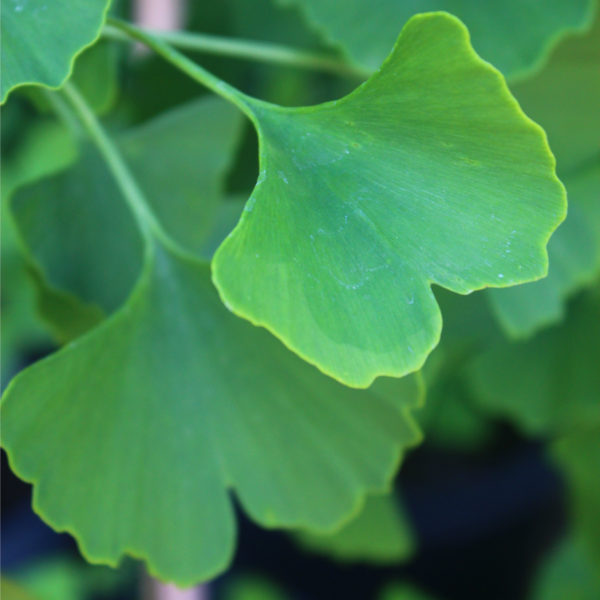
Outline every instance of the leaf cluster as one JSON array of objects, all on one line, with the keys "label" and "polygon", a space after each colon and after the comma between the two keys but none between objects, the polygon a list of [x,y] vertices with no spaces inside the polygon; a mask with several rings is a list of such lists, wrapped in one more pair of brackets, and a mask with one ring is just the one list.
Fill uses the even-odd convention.
[{"label": "leaf cluster", "polygon": [[[450,0],[435,2],[385,1],[375,13],[366,1],[302,0],[259,1],[230,0],[221,7],[193,6],[184,32],[159,35],[127,23],[105,0],[45,3],[3,2],[2,73],[2,144],[3,380],[10,380],[2,399],[3,443],[15,474],[34,485],[33,509],[53,528],[73,534],[88,561],[116,566],[125,554],[145,560],[151,574],[184,586],[211,579],[229,566],[236,544],[235,503],[262,527],[288,529],[301,547],[342,560],[388,564],[407,560],[419,546],[394,478],[407,451],[420,442],[475,453],[498,438],[501,423],[510,423],[521,435],[543,440],[569,488],[572,528],[569,539],[540,576],[534,598],[552,598],[553,581],[570,581],[578,569],[592,580],[589,565],[600,559],[600,370],[600,148],[599,19],[590,2],[490,2],[484,11]],[[24,349],[52,345],[56,351],[18,373]],[[411,586],[393,585],[381,593],[384,598],[425,598]],[[177,48],[213,52],[199,63]]]}]

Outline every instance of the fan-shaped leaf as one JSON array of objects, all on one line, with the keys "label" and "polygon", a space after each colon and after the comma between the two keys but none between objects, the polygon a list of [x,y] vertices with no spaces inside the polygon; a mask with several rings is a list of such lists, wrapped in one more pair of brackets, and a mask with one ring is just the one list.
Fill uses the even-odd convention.
[{"label": "fan-shaped leaf", "polygon": [[544,276],[546,269],[545,245],[551,232],[565,216],[564,190],[553,173],[553,161],[540,128],[527,119],[509,93],[500,74],[476,56],[469,44],[467,31],[459,21],[443,12],[416,16],[405,26],[393,52],[379,71],[353,93],[339,101],[308,108],[286,109],[248,98],[243,99],[257,124],[261,149],[261,174],[238,225],[213,258],[213,278],[226,304],[238,314],[272,330],[296,353],[346,384],[365,387],[379,374],[399,376],[418,369],[439,338],[442,320],[430,287],[433,282],[462,294],[486,286],[508,286]]}]

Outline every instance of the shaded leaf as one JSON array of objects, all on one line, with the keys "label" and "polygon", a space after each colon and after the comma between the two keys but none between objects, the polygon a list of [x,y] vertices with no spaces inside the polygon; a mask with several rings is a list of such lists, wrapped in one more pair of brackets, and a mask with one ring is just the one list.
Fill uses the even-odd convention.
[{"label": "shaded leaf", "polygon": [[399,376],[418,369],[440,338],[441,317],[430,287],[433,282],[461,294],[486,286],[508,286],[544,276],[546,267],[545,243],[565,214],[564,191],[553,172],[553,161],[540,128],[527,119],[511,97],[500,74],[473,54],[464,25],[445,13],[416,16],[405,26],[393,52],[376,75],[344,99],[310,108],[286,109],[245,97],[242,101],[257,124],[261,149],[261,174],[238,225],[213,258],[213,278],[224,301],[234,312],[275,333],[296,353],[348,385],[365,387],[379,374]]},{"label": "shaded leaf", "polygon": [[428,443],[442,448],[463,451],[473,451],[483,446],[493,437],[495,430],[493,422],[474,400],[464,372],[465,364],[484,349],[504,339],[490,310],[484,294],[476,293],[464,297],[436,288],[435,294],[443,315],[444,327],[440,343],[428,359],[423,369],[427,392],[427,403],[415,414]]},{"label": "shaded leaf", "polygon": [[494,432],[494,427],[490,420],[475,407],[468,387],[459,375],[444,375],[430,383],[427,378],[427,401],[424,407],[417,414],[417,420],[424,432],[425,438],[430,444],[444,448],[466,451],[475,451],[484,445],[492,436]]},{"label": "shaded leaf", "polygon": [[7,0],[1,3],[2,37],[1,45],[2,65],[0,80],[0,98],[3,103],[9,92],[16,87],[31,84],[35,84],[55,88],[63,84],[72,69],[74,59],[84,48],[92,43],[98,38],[109,4],[108,0],[54,0],[50,2],[42,2],[38,0]]},{"label": "shaded leaf", "polygon": [[588,285],[600,271],[600,144],[598,140],[600,127],[600,10],[588,33],[566,37],[555,50],[542,71],[534,77],[516,85],[512,89],[526,112],[544,126],[557,159],[558,174],[566,185],[569,199],[569,215],[548,245],[550,267],[548,277],[540,281],[508,290],[490,290],[490,301],[506,332],[515,337],[529,336],[541,327],[560,320],[564,314],[564,305],[567,298],[583,286]]},{"label": "shaded leaf", "polygon": [[415,14],[428,11],[448,11],[463,20],[469,29],[477,52],[508,75],[520,74],[538,64],[556,37],[566,30],[583,27],[590,13],[591,0],[487,0],[483,6],[478,3],[458,0],[382,0],[375,6],[367,0],[346,0],[342,3],[336,0],[278,0],[282,4],[293,4],[303,8],[310,23],[331,42],[341,47],[353,61],[367,69],[375,69],[386,56],[394,43],[397,33],[408,19]]},{"label": "shaded leaf", "polygon": [[28,276],[29,265],[19,241],[9,203],[15,190],[37,179],[64,168],[75,160],[77,151],[72,137],[64,127],[52,122],[41,121],[28,128],[20,137],[18,147],[8,156],[2,154],[2,214],[1,225],[2,283],[2,331],[1,340],[2,370],[1,375],[4,386],[18,368],[20,362],[28,351],[37,350],[38,346],[49,347],[52,342],[35,311],[35,293]]},{"label": "shaded leaf", "polygon": [[118,90],[118,75],[117,70],[119,54],[117,46],[113,43],[101,40],[77,57],[73,71],[73,82],[80,90],[92,108],[99,114],[103,114],[109,111],[115,103]]},{"label": "shaded leaf", "polygon": [[[135,282],[142,263],[142,243],[132,218],[120,198],[120,192],[94,149],[83,146],[81,159],[76,166],[60,176],[22,189],[13,200],[13,211],[22,236],[48,281],[46,285],[37,276],[39,287],[45,298],[41,310],[64,342],[85,330],[73,323],[75,314],[85,327],[87,314],[100,307],[106,313],[113,312],[126,298]],[[119,145],[162,222],[190,251],[199,252],[215,220],[225,174],[238,138],[241,123],[239,114],[222,101],[214,98],[204,98],[166,114],[121,136]],[[84,302],[77,311],[74,299],[57,305],[57,295],[69,291]],[[49,286],[56,289],[48,295]],[[78,226],[72,227],[75,216]]]},{"label": "shaded leaf", "polygon": [[312,551],[342,561],[372,563],[377,565],[398,563],[407,559],[414,553],[415,547],[414,535],[407,516],[404,512],[400,499],[393,493],[368,497],[364,506],[356,517],[338,531],[330,535],[319,535],[308,532],[297,532],[296,537],[300,544]]},{"label": "shaded leaf", "polygon": [[28,564],[22,569],[15,573],[15,580],[38,600],[81,600],[99,595],[106,596],[113,594],[131,580],[132,570],[127,568],[115,570],[104,567],[93,566],[66,556],[55,555],[50,558],[43,558]]},{"label": "shaded leaf", "polygon": [[512,420],[525,431],[533,435],[551,434],[600,425],[600,371],[598,367],[600,332],[600,304],[595,298],[583,296],[574,303],[567,318],[561,325],[545,330],[529,341],[518,343],[501,342],[493,346],[474,359],[468,368],[475,393],[474,398],[483,409]]}]

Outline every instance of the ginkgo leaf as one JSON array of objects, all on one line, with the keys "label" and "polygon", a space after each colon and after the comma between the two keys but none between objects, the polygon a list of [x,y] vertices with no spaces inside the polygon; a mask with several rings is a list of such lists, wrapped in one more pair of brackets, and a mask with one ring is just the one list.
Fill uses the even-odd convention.
[{"label": "ginkgo leaf", "polygon": [[244,97],[240,101],[256,123],[260,146],[260,176],[238,225],[217,251],[213,260],[213,278],[226,305],[237,314],[271,330],[302,357],[349,386],[366,387],[378,375],[401,376],[419,368],[440,337],[441,317],[431,290],[432,282],[462,294],[486,286],[504,287],[543,277],[547,269],[546,242],[565,214],[564,190],[554,173],[554,163],[541,129],[525,117],[509,92],[501,75],[472,51],[465,26],[445,12],[414,16],[404,28],[391,55],[376,74],[346,98],[314,107],[288,109]]},{"label": "ginkgo leaf", "polygon": [[32,0],[6,0],[1,3],[2,36],[1,47],[0,101],[4,102],[9,92],[16,87],[31,84],[35,84],[55,88],[60,86],[70,74],[75,57],[86,47],[94,42],[98,37],[108,9],[109,0],[54,0],[50,1]]},{"label": "ginkgo leaf", "polygon": [[598,365],[600,334],[600,303],[591,295],[579,299],[574,303],[568,316],[560,325],[543,331],[532,339],[519,343],[500,342],[480,354],[468,368],[474,391],[473,399],[483,408],[491,413],[511,419],[526,432],[532,435],[554,434],[584,427],[600,426],[600,372]]},{"label": "ginkgo leaf", "polygon": [[368,0],[345,0],[342,5],[336,0],[278,0],[282,4],[293,4],[303,9],[309,22],[328,40],[346,52],[350,59],[367,69],[375,69],[387,55],[394,42],[398,31],[408,19],[416,13],[441,10],[450,12],[464,21],[471,33],[475,49],[487,60],[493,63],[507,75],[520,74],[538,64],[552,43],[565,30],[582,27],[589,17],[592,0],[486,0],[485,4],[455,0],[381,0],[375,6]]},{"label": "ginkgo leaf", "polygon": [[353,519],[338,531],[330,535],[320,535],[309,532],[298,532],[295,537],[300,544],[310,550],[342,561],[361,562],[380,565],[397,563],[407,559],[415,552],[415,540],[408,516],[404,513],[400,498],[393,493],[384,495],[372,496],[368,497],[359,515]]},{"label": "ginkgo leaf", "polygon": [[363,493],[385,489],[396,468],[403,447],[416,441],[415,429],[405,412],[419,394],[413,379],[393,381],[394,394],[355,390],[339,385],[285,350],[275,338],[232,315],[223,307],[211,285],[208,266],[156,245],[149,250],[142,276],[129,301],[102,325],[16,376],[3,399],[3,439],[13,470],[23,479],[34,483],[34,508],[54,528],[74,534],[88,560],[115,564],[124,553],[147,559],[151,572],[186,585],[211,577],[226,567],[233,552],[235,532],[233,509],[227,490],[231,487],[248,513],[261,525],[332,529],[353,513]]},{"label": "ginkgo leaf", "polygon": [[[154,175],[141,181],[156,220],[151,238],[144,234],[141,273],[129,297],[108,319],[58,352],[26,369],[12,381],[2,400],[3,442],[15,473],[34,484],[34,508],[52,527],[72,533],[89,561],[116,564],[125,553],[145,559],[152,574],[187,585],[212,577],[227,567],[236,544],[232,493],[249,515],[262,525],[329,531],[354,515],[366,495],[387,490],[405,448],[420,439],[409,411],[421,401],[422,385],[419,376],[379,380],[368,391],[346,388],[292,354],[264,329],[257,328],[227,312],[211,282],[209,264],[186,249],[189,226],[171,216],[163,228],[160,220],[173,198],[155,195],[160,188]],[[96,222],[93,244],[72,247],[79,254],[104,253],[114,261],[135,262],[110,248],[115,234],[98,215],[115,210],[111,188],[105,188],[106,195],[90,194],[86,186],[68,220],[47,219],[47,211],[31,212],[29,231],[54,230],[48,234],[71,267],[73,282],[100,295],[106,271],[87,266],[95,262],[68,254],[69,236],[88,235]],[[56,190],[54,181],[42,182]]]},{"label": "ginkgo leaf", "polygon": [[526,112],[544,126],[557,159],[558,172],[567,189],[569,200],[569,216],[548,245],[550,264],[548,277],[543,280],[508,290],[491,290],[489,296],[494,310],[505,330],[513,337],[525,337],[563,317],[566,299],[579,289],[589,284],[600,272],[600,144],[598,140],[600,127],[600,9],[593,25],[587,33],[565,38],[555,50],[543,70],[534,77],[514,86],[513,91]]}]

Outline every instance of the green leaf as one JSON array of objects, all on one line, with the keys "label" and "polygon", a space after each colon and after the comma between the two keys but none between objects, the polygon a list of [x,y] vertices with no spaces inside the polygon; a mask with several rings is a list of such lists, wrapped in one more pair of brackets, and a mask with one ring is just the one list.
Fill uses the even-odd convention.
[{"label": "green leaf", "polygon": [[558,174],[566,185],[569,198],[569,216],[548,245],[550,264],[549,275],[544,280],[508,290],[491,290],[489,295],[493,307],[503,327],[513,337],[524,337],[532,334],[543,326],[556,322],[564,316],[564,306],[567,298],[579,289],[589,284],[600,272],[600,151],[597,134],[600,130],[600,42],[600,10],[594,23],[586,34],[574,35],[564,39],[554,52],[542,71],[533,78],[513,86],[513,91],[526,112],[544,126],[557,159]]},{"label": "green leaf", "polygon": [[32,595],[24,588],[20,584],[2,576],[0,579],[0,596],[5,600],[41,600],[40,598]]},{"label": "green leaf", "polygon": [[147,559],[151,572],[186,585],[208,578],[225,568],[232,555],[235,531],[232,505],[226,489],[233,489],[247,512],[261,525],[331,529],[351,515],[364,493],[385,489],[396,468],[403,447],[416,441],[415,431],[405,412],[418,394],[413,380],[393,381],[394,395],[352,390],[330,380],[286,350],[266,332],[236,318],[223,307],[210,283],[209,266],[157,246],[148,251],[143,273],[129,301],[98,328],[15,377],[3,400],[3,441],[16,474],[35,485],[34,508],[54,528],[74,534],[88,560],[115,564],[124,552]]},{"label": "green leaf", "polygon": [[459,0],[384,0],[377,3],[376,7],[368,0],[346,0],[342,3],[336,0],[279,0],[281,4],[292,4],[303,8],[309,22],[332,43],[341,47],[353,61],[367,69],[376,69],[392,47],[398,30],[414,14],[427,11],[448,11],[463,20],[471,32],[474,47],[484,58],[495,65],[507,75],[519,75],[540,63],[543,56],[554,41],[565,30],[582,27],[587,21],[593,0],[487,0],[483,6],[478,3]]},{"label": "green leaf", "polygon": [[576,428],[600,426],[600,371],[598,367],[600,332],[600,303],[596,298],[584,296],[574,303],[566,320],[559,326],[545,330],[529,341],[518,343],[500,342],[476,357],[468,368],[475,394],[474,398],[482,408],[497,415],[511,419],[527,433],[535,435],[565,432]]},{"label": "green leaf", "polygon": [[314,552],[345,562],[361,562],[379,565],[394,564],[410,558],[415,550],[415,541],[411,526],[398,497],[391,493],[390,494],[368,497],[364,506],[358,516],[332,535],[320,535],[308,532],[298,532],[295,537],[301,545]]},{"label": "green leaf", "polygon": [[[185,211],[175,220],[178,198],[153,196],[161,188],[155,174],[141,182],[156,216],[166,214],[168,202],[174,210],[154,238],[145,237],[141,271],[132,293],[108,319],[82,337],[16,376],[2,400],[3,442],[15,473],[34,484],[34,508],[52,527],[73,533],[88,560],[115,565],[124,553],[146,560],[152,573],[185,586],[212,577],[228,565],[236,543],[232,493],[253,519],[265,526],[331,530],[351,518],[366,494],[386,491],[405,448],[420,438],[408,411],[419,403],[423,389],[418,375],[399,380],[379,380],[366,392],[344,387],[303,362],[263,329],[256,328],[226,311],[211,283],[209,264],[183,247],[192,246]],[[93,290],[88,299],[99,303],[110,257],[113,270],[133,258],[114,252],[115,234],[99,213],[114,213],[117,198],[106,186],[103,193],[60,197],[73,205],[68,219],[50,219],[41,208],[32,213],[28,231],[46,235],[69,264],[74,290]],[[72,254],[65,250],[78,235],[88,244],[72,245]],[[77,184],[71,171],[73,189],[91,190],[92,186]],[[52,191],[66,174],[46,182]],[[173,177],[166,158],[162,174]],[[108,175],[97,175],[99,183],[109,185]],[[215,147],[223,139],[214,132]]]},{"label": "green leaf", "polygon": [[35,292],[28,277],[29,265],[18,239],[18,235],[9,204],[15,190],[39,178],[60,170],[75,161],[77,152],[73,139],[65,128],[55,123],[43,120],[35,123],[20,135],[18,147],[11,154],[2,154],[2,212],[1,227],[2,281],[2,334],[1,338],[2,372],[2,381],[6,382],[16,370],[25,353],[40,346],[50,346],[51,340],[35,311]]},{"label": "green leaf", "polygon": [[115,103],[118,90],[118,47],[113,43],[101,40],[77,57],[73,71],[73,82],[80,90],[97,114],[103,114],[109,111]]},{"label": "green leaf", "polygon": [[241,101],[256,122],[260,143],[260,177],[238,225],[213,258],[213,278],[224,301],[235,313],[271,330],[299,355],[349,386],[366,387],[378,375],[400,376],[419,368],[440,337],[441,317],[430,287],[433,282],[461,294],[487,286],[506,286],[543,277],[548,263],[544,245],[565,214],[564,190],[554,174],[554,164],[541,129],[526,118],[510,94],[500,74],[476,56],[468,42],[468,32],[458,20],[442,12],[416,16],[404,28],[392,53],[379,71],[348,97],[310,108],[286,109],[245,97]]},{"label": "green leaf", "polygon": [[444,326],[440,343],[428,359],[422,371],[427,389],[427,403],[415,414],[428,443],[439,448],[465,452],[471,452],[481,448],[493,438],[495,427],[491,419],[474,401],[473,394],[465,377],[464,368],[471,358],[492,344],[504,339],[490,310],[484,294],[476,293],[463,297],[437,288],[436,296],[442,311]]},{"label": "green leaf", "polygon": [[[600,564],[600,482],[598,478],[600,471],[600,427],[592,425],[589,429],[575,432],[554,443],[551,448],[551,455],[561,470],[567,482],[567,491],[570,501],[570,514],[573,531],[590,561],[596,566]],[[596,387],[596,395],[600,388]],[[599,575],[597,569],[594,574]],[[600,578],[597,583],[600,587]]]},{"label": "green leaf", "polygon": [[531,596],[532,600],[597,600],[600,595],[600,577],[598,571],[598,563],[593,561],[577,539],[568,538],[552,551],[539,570],[534,579]]},{"label": "green leaf", "polygon": [[431,385],[427,377],[427,401],[424,407],[417,414],[417,420],[425,434],[425,439],[434,446],[462,451],[475,451],[483,446],[492,436],[494,431],[493,424],[478,410],[471,397],[470,391],[460,375],[451,375],[446,374],[434,379]]},{"label": "green leaf", "polygon": [[86,598],[102,596],[107,597],[126,585],[132,578],[133,573],[131,568],[124,568],[117,570],[110,569],[105,567],[93,566],[64,555],[54,555],[27,564],[14,575],[17,582],[38,600],[81,600]]},{"label": "green leaf", "polygon": [[86,47],[91,44],[98,38],[109,4],[108,0],[53,0],[49,3],[38,0],[4,0],[1,6],[2,34],[1,48],[2,64],[0,79],[0,98],[3,103],[10,91],[19,86],[33,84],[56,88],[62,85],[71,72],[75,57]]},{"label": "green leaf", "polygon": [[[139,271],[142,260],[142,242],[132,217],[125,206],[119,202],[119,192],[95,150],[82,146],[80,159],[74,167],[55,177],[41,180],[18,191],[12,201],[13,214],[21,236],[30,250],[32,257],[47,277],[50,286],[76,295],[87,304],[95,304],[108,313],[120,306],[129,293]],[[94,272],[97,277],[87,277],[86,272]],[[110,231],[110,243],[105,239]],[[104,197],[105,203],[99,202]]]},{"label": "green leaf", "polygon": [[78,153],[77,146],[72,134],[62,124],[46,119],[35,122],[19,136],[19,144],[13,153],[2,159],[2,202],[8,202],[16,190],[50,174],[63,170],[75,162]]}]

